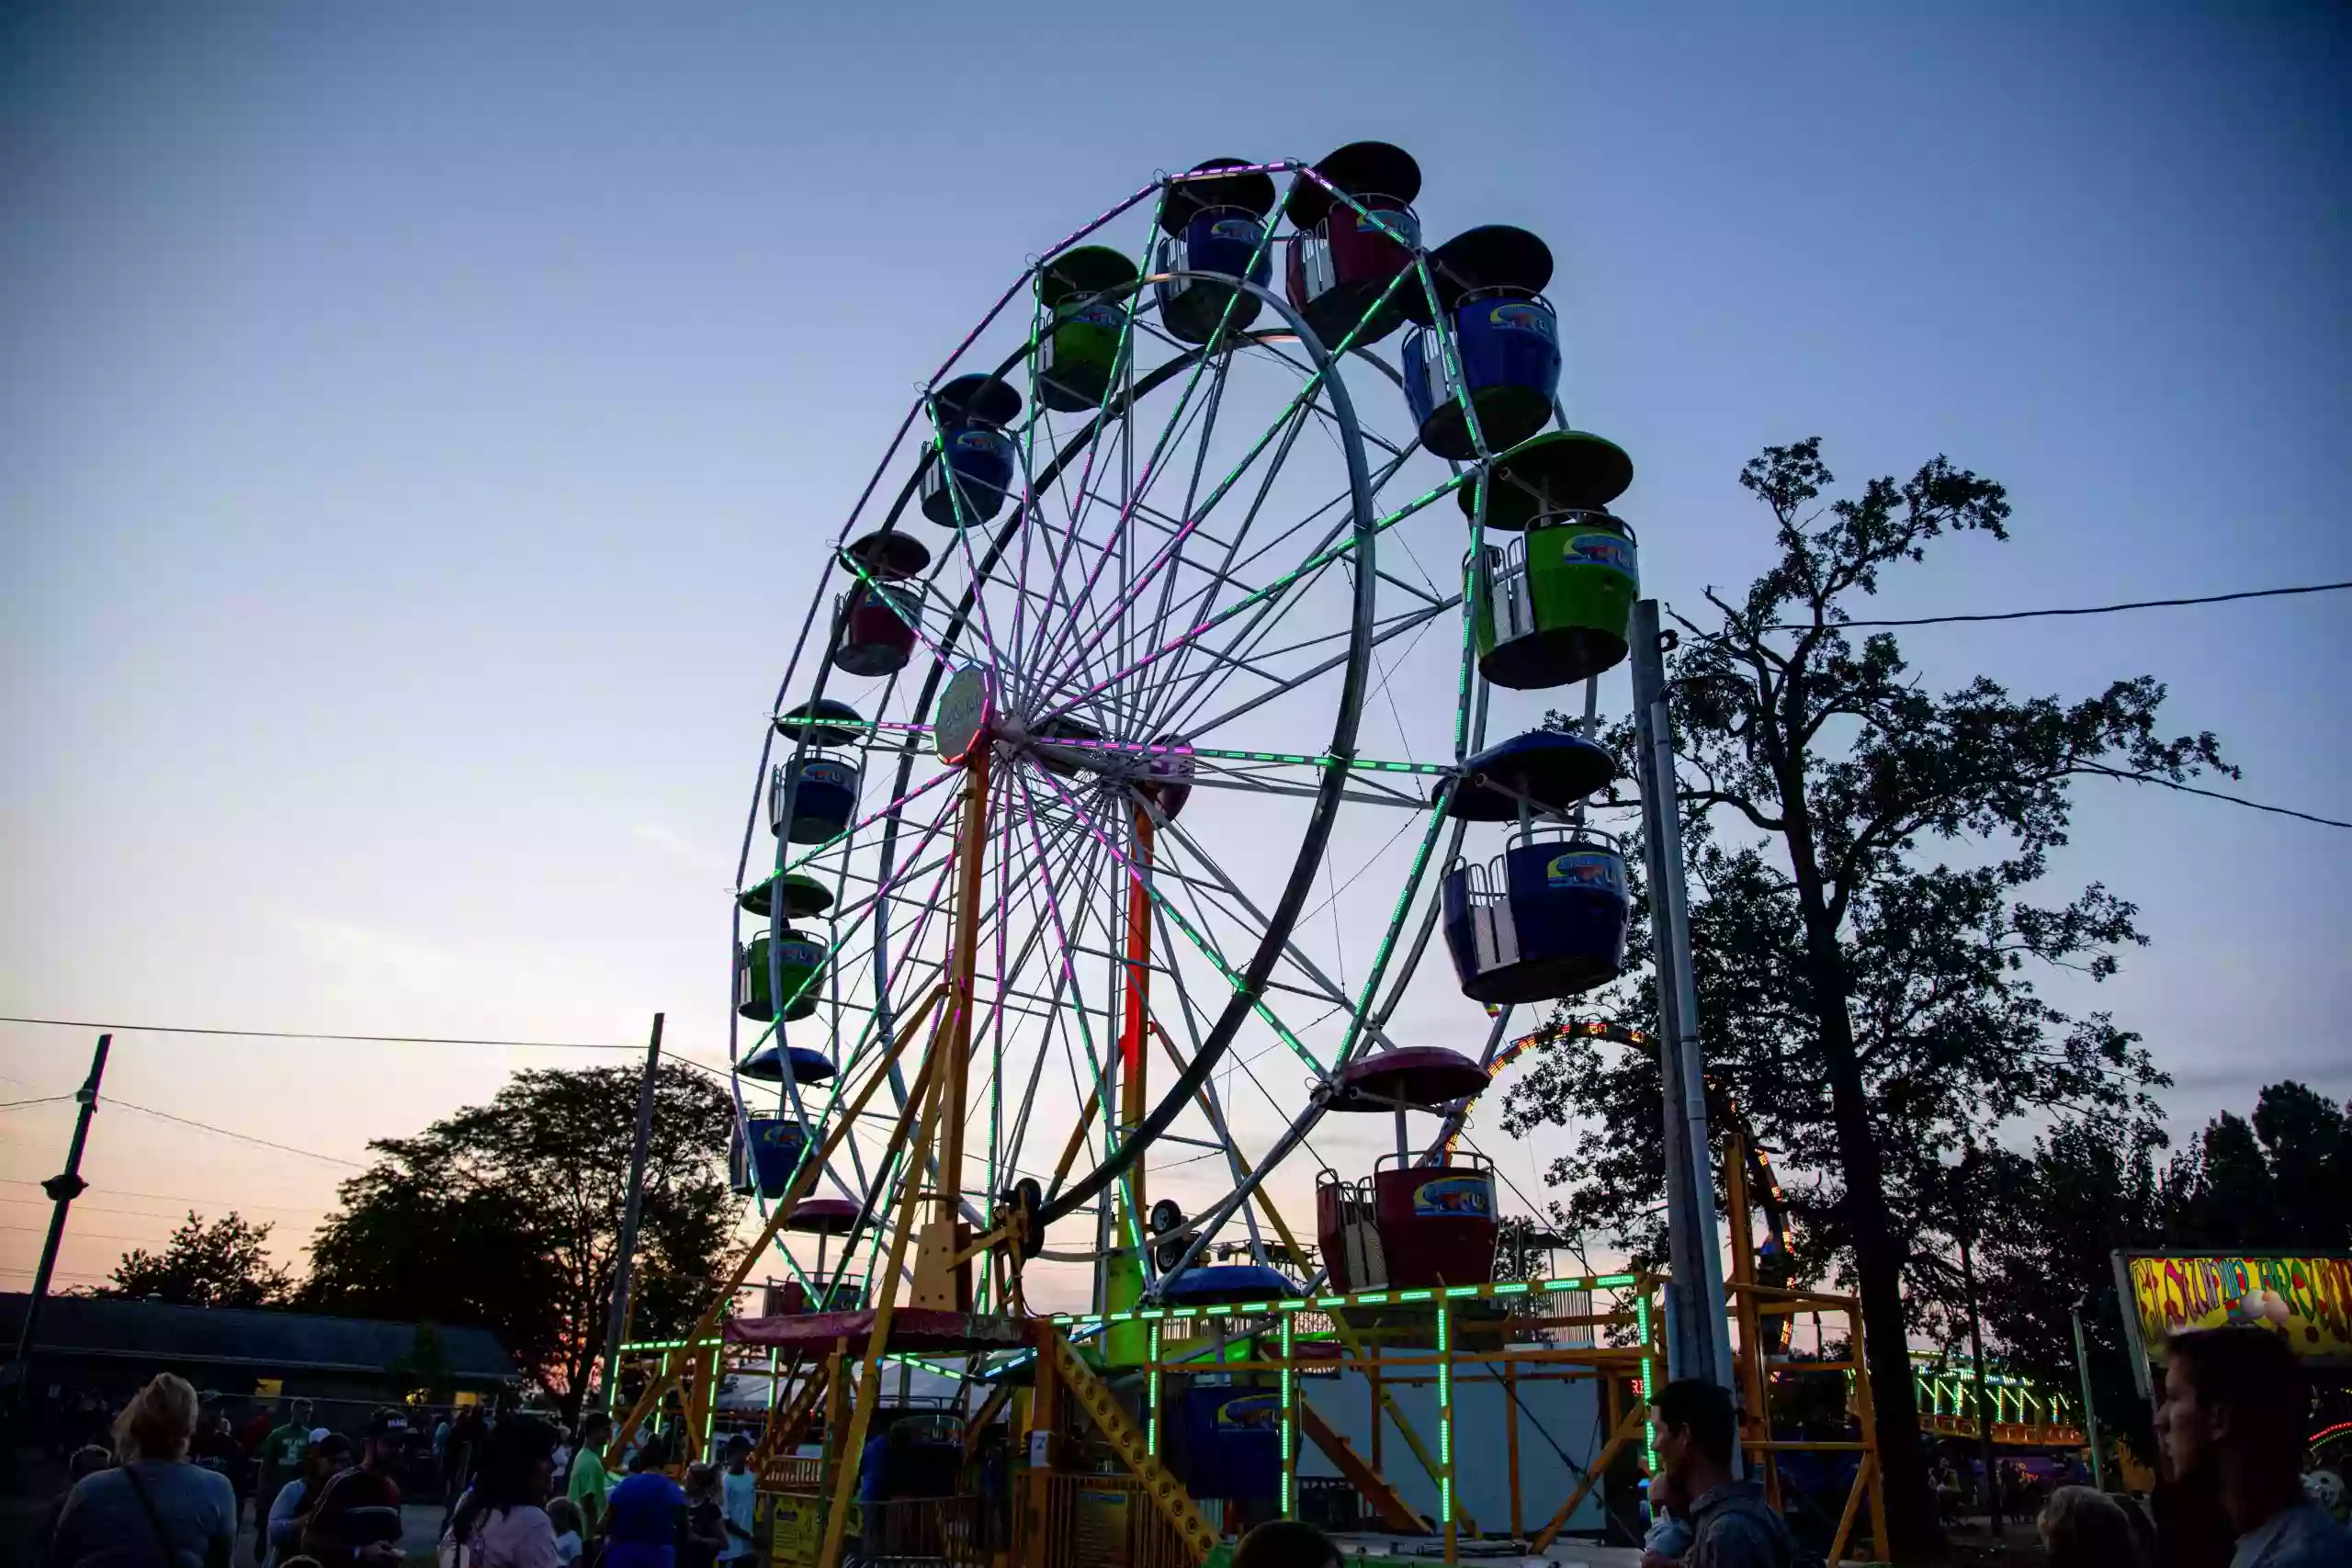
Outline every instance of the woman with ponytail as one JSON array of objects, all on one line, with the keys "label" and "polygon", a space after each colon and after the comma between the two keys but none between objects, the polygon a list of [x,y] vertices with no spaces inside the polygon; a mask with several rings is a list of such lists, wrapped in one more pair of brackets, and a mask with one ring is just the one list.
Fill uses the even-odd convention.
[{"label": "woman with ponytail", "polygon": [[161,1562],[170,1568],[229,1568],[237,1530],[237,1502],[228,1477],[188,1462],[188,1449],[199,1415],[197,1392],[183,1379],[165,1372],[153,1378],[131,1400],[112,1427],[119,1465],[82,1478],[68,1495],[47,1556],[47,1568],[143,1568]]}]

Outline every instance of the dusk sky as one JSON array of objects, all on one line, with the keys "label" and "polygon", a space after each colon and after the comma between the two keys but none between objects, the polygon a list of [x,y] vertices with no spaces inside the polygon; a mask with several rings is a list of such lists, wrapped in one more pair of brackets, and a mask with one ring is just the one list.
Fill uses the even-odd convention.
[{"label": "dusk sky", "polygon": [[[1432,230],[1512,221],[1552,243],[1571,415],[1634,454],[1645,591],[1686,609],[1755,575],[1772,541],[1735,477],[1759,446],[1818,434],[1844,487],[1943,455],[2009,487],[2013,542],[1952,541],[1886,581],[1890,616],[2093,604],[2352,579],[2352,28],[2334,6],[1400,6],[1347,4],[1101,7],[81,5],[14,6],[0,27],[0,1013],[117,1023],[631,1043],[663,1009],[674,1049],[724,1062],[727,900],[766,707],[829,545],[914,391],[1031,255],[1152,177],[1215,155],[1309,158],[1368,137],[1414,152]],[[2145,787],[2091,784],[2051,878],[2059,896],[2095,879],[2138,904],[2151,940],[2106,987],[2051,986],[2064,1005],[2110,1008],[2172,1073],[2176,1134],[2285,1076],[2352,1097],[2351,833]],[[491,1094],[511,1068],[617,1055],[119,1033],[107,1095],[329,1157],[277,1151],[111,1107],[96,1122],[62,1282],[89,1283],[190,1207],[274,1221],[289,1261],[366,1145]],[[2217,732],[2248,797],[2346,819],[2352,595],[1904,633],[1927,681],[2079,697],[2142,671],[2168,683],[2170,728]],[[0,1112],[0,1289],[25,1286],[73,1111],[58,1103]],[[0,1100],[68,1094],[84,1074],[92,1031],[0,1023]]]}]

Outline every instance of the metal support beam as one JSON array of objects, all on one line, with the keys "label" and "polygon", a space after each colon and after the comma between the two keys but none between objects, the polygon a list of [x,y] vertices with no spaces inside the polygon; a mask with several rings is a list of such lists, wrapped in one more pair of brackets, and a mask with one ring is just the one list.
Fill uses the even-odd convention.
[{"label": "metal support beam", "polygon": [[1638,772],[1660,1019],[1670,1258],[1668,1362],[1672,1378],[1700,1377],[1735,1391],[1724,1312],[1723,1266],[1717,1239],[1698,1010],[1690,945],[1688,898],[1680,842],[1678,787],[1663,661],[1664,646],[1657,603],[1645,598],[1633,607],[1630,630]]}]

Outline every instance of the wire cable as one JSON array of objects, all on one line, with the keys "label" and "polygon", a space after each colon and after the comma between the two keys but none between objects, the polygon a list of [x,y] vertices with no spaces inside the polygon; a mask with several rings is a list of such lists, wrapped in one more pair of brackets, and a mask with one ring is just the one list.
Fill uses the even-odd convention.
[{"label": "wire cable", "polygon": [[2319,825],[2352,830],[2352,821],[2329,818],[2290,808],[2275,806],[2150,774],[2098,768],[2088,771],[2122,781],[2155,784],[2177,791],[2215,799],[2261,812],[2283,816]]},{"label": "wire cable", "polygon": [[43,1018],[0,1016],[0,1022],[133,1032],[385,1043],[415,1043],[548,1049],[643,1052],[643,1044],[362,1034],[183,1026],[161,1026]]},{"label": "wire cable", "polygon": [[[0,1017],[0,1023],[109,1031],[117,1032],[351,1043],[481,1046],[534,1049],[638,1053],[646,1049],[642,1044],[345,1033],[187,1026],[164,1026],[7,1015]],[[729,1076],[726,1069],[674,1051],[665,1051],[662,1058],[723,1079]]]},{"label": "wire cable", "polygon": [[286,1145],[136,1104],[118,1098],[108,1098],[104,1103],[243,1142],[357,1170],[367,1168],[363,1164]]},{"label": "wire cable", "polygon": [[71,1093],[41,1097],[0,1103],[0,1111],[73,1100],[76,1097]]},{"label": "wire cable", "polygon": [[[1830,623],[1827,629],[1894,627],[2011,621],[2026,619],[2100,615],[2144,609],[2193,606],[2352,589],[2352,581],[2346,581],[2199,596],[2120,603],[2101,605],[1988,613],[1947,615],[1895,619],[1851,620]],[[1804,625],[1775,625],[1770,630],[1799,632],[1817,629]]]}]

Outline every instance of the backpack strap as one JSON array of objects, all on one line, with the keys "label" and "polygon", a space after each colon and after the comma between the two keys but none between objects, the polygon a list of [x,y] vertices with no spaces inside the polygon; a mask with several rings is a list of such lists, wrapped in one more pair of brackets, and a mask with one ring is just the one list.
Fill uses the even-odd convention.
[{"label": "backpack strap", "polygon": [[177,1568],[178,1559],[175,1549],[148,1493],[135,1468],[135,1461],[126,1461],[120,1468],[147,1521],[166,1568]]}]

